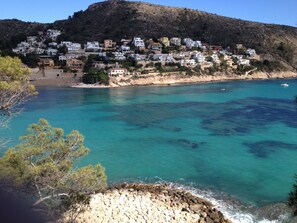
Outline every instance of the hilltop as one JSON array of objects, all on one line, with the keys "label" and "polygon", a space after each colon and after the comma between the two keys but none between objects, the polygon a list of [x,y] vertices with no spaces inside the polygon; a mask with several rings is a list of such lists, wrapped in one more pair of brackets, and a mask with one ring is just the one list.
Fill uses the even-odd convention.
[{"label": "hilltop", "polygon": [[101,40],[108,38],[118,41],[122,38],[131,38],[134,36],[139,36],[145,38],[158,38],[164,36],[172,37],[177,36],[182,38],[187,37],[200,40],[211,44],[234,48],[237,43],[243,44],[247,47],[254,48],[261,54],[265,54],[267,59],[281,61],[283,66],[290,70],[297,69],[297,28],[281,25],[276,25],[266,24],[235,19],[195,10],[184,8],[169,7],[140,2],[130,2],[119,0],[110,0],[90,5],[85,11],[80,11],[75,13],[66,20],[57,21],[51,24],[26,23],[15,20],[4,20],[0,21],[0,32],[6,34],[0,37],[0,43],[21,33],[29,34],[36,32],[38,29],[51,28],[61,29],[69,40],[81,42],[96,40]]}]

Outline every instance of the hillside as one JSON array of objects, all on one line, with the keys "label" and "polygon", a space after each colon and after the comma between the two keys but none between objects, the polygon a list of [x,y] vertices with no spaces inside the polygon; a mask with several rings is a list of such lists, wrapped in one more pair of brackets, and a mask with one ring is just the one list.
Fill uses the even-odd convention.
[{"label": "hillside", "polygon": [[45,24],[28,22],[24,22],[16,19],[8,19],[6,20],[0,20],[0,31],[1,35],[0,38],[0,49],[5,49],[13,47],[19,42],[25,39],[27,35],[36,35],[38,31],[42,31],[49,25]]},{"label": "hillside", "polygon": [[[266,57],[270,60],[277,60],[282,61],[283,65],[288,69],[297,68],[297,28],[280,25],[274,25],[252,22],[220,16],[196,10],[163,6],[139,2],[130,2],[119,0],[110,0],[90,5],[87,10],[76,12],[70,19],[57,21],[49,26],[65,31],[65,37],[73,41],[85,42],[86,41],[97,40],[101,41],[105,38],[111,38],[118,41],[122,38],[130,38],[134,36],[147,37],[175,36],[184,37],[188,37],[201,40],[204,42],[233,48],[237,43],[241,43],[248,47],[254,48],[260,53],[266,54]],[[37,28],[38,24],[30,24],[30,26],[18,30],[26,33]],[[0,32],[7,25],[0,21]]]}]

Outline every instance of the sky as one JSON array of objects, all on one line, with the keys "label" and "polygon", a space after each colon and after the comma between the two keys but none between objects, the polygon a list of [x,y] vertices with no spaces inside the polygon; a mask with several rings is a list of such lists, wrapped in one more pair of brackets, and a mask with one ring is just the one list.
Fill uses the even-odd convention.
[{"label": "sky", "polygon": [[[297,0],[250,0],[246,1],[240,0],[144,0],[147,2],[163,5],[190,8],[213,13],[220,15],[247,20],[267,23],[288,25],[297,27]],[[0,9],[0,19],[13,19],[13,18],[25,21],[49,23],[53,22],[56,20],[67,19],[69,15],[73,15],[74,12],[87,9],[90,4],[101,1],[99,0],[50,0],[46,1],[34,0],[0,0],[2,3]]]}]

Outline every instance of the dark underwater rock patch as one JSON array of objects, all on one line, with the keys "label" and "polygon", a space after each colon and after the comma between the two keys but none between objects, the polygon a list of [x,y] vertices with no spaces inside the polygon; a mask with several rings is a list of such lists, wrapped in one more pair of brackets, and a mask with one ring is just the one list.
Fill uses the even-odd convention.
[{"label": "dark underwater rock patch", "polygon": [[249,149],[248,152],[260,158],[266,158],[273,153],[277,152],[277,151],[285,149],[290,150],[297,150],[297,145],[283,142],[279,141],[268,140],[266,141],[261,141],[254,143],[246,143],[242,144],[244,145],[250,148]]},{"label": "dark underwater rock patch", "polygon": [[206,144],[206,142],[201,142],[191,141],[187,139],[182,138],[180,139],[174,140],[170,140],[170,143],[173,143],[179,146],[187,148],[196,149],[200,149],[201,147],[202,146]]},{"label": "dark underwater rock patch", "polygon": [[165,121],[170,119],[185,118],[194,120],[198,118],[202,119],[200,126],[208,131],[213,135],[221,136],[244,135],[258,128],[265,128],[265,126],[281,122],[290,127],[297,128],[297,110],[293,100],[252,97],[250,98],[230,101],[223,103],[199,102],[169,103],[142,103],[138,104],[113,106],[105,109],[105,111],[112,112],[114,115],[104,118],[112,120],[123,121],[130,125],[146,128],[154,127],[174,132],[178,132],[182,130],[178,127],[166,127]]},{"label": "dark underwater rock patch", "polygon": [[208,113],[203,113],[201,114],[204,119],[201,124],[203,128],[207,129],[209,131],[214,135],[223,136],[244,134],[248,133],[256,128],[262,128],[270,124],[281,122],[285,124],[290,127],[297,128],[297,113],[296,109],[293,105],[292,101],[288,100],[278,99],[252,98],[249,98],[240,100],[217,104],[216,108],[211,109],[210,105],[207,107]]}]

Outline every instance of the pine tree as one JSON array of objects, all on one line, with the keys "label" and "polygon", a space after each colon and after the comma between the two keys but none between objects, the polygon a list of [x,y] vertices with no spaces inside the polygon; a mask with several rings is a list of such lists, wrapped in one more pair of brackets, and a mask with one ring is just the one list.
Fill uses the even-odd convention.
[{"label": "pine tree", "polygon": [[34,206],[44,205],[53,209],[67,209],[74,206],[78,203],[88,204],[90,194],[101,191],[107,187],[105,171],[103,167],[98,164],[94,166],[90,165],[81,168],[77,168],[77,161],[82,157],[89,153],[89,149],[84,146],[84,137],[76,130],[65,136],[62,129],[53,127],[44,119],[40,119],[38,123],[30,125],[25,135],[20,138],[21,143],[15,147],[7,150],[4,156],[0,158],[0,181],[5,182],[15,191],[24,191],[34,199],[35,199]]}]

